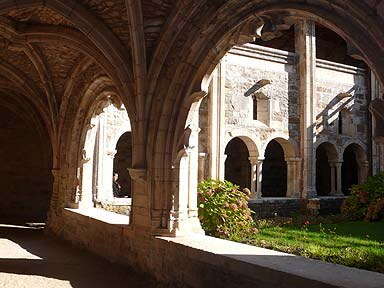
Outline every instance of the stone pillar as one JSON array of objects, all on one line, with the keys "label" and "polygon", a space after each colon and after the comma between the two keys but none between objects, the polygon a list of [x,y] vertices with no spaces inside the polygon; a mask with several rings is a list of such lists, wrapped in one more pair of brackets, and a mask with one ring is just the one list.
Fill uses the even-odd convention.
[{"label": "stone pillar", "polygon": [[331,188],[330,195],[337,195],[336,186],[336,166],[335,162],[329,162],[331,173],[331,180],[330,178],[331,184]]},{"label": "stone pillar", "polygon": [[254,200],[255,199],[257,198],[256,188],[257,186],[257,171],[258,161],[257,157],[249,157],[250,164],[251,168],[250,174],[251,186],[251,192],[250,199]]},{"label": "stone pillar", "polygon": [[[194,147],[184,149],[180,152],[179,159],[179,166],[174,168],[178,170],[178,179],[173,179],[178,188],[178,192],[176,195],[172,214],[173,230],[176,236],[182,236],[191,233],[205,234],[201,226],[198,218],[197,197],[197,166],[195,167],[196,173],[191,170],[191,157]],[[191,178],[192,173],[196,178]]]},{"label": "stone pillar", "polygon": [[50,204],[50,212],[52,212],[57,213],[60,208],[59,197],[60,193],[61,175],[61,170],[59,169],[53,169],[51,170],[53,177],[53,189]]},{"label": "stone pillar", "polygon": [[287,197],[293,198],[297,198],[300,197],[299,182],[299,178],[298,167],[301,162],[301,158],[288,158],[286,159],[287,165]]},{"label": "stone pillar", "polygon": [[258,159],[257,166],[257,182],[256,195],[256,199],[258,199],[262,198],[262,175],[263,163],[264,159]]},{"label": "stone pillar", "polygon": [[344,195],[342,191],[342,166],[343,162],[335,162],[335,165],[337,173],[336,175],[337,177],[337,190],[336,195],[338,196],[342,196]]},{"label": "stone pillar", "polygon": [[94,203],[93,194],[94,196],[95,183],[97,178],[94,172],[94,167],[95,161],[94,157],[95,153],[94,149],[95,149],[97,139],[97,118],[93,118],[88,128],[85,141],[84,148],[82,151],[81,159],[79,161],[80,172],[78,176],[79,177],[80,185],[79,190],[81,191],[79,204],[79,208],[89,208],[94,207]]},{"label": "stone pillar", "polygon": [[295,26],[295,45],[298,58],[299,86],[299,94],[301,121],[301,139],[300,148],[303,161],[303,167],[302,171],[303,179],[303,197],[310,198],[316,195],[315,180],[315,173],[316,169],[315,164],[315,153],[314,149],[315,135],[315,113],[314,109],[316,58],[316,49],[315,26],[314,22],[305,20],[300,20]]},{"label": "stone pillar", "polygon": [[[374,137],[375,136],[376,124],[375,120],[372,114],[371,113],[372,131],[373,138],[372,141],[372,170],[373,176],[381,171],[383,171],[381,162],[382,163],[381,159],[383,151],[383,150],[379,148],[382,148],[382,144],[378,143],[377,142]],[[382,86],[373,71],[371,71],[371,100],[373,100],[380,97],[382,90]]]},{"label": "stone pillar", "polygon": [[199,169],[198,174],[198,181],[199,183],[205,180],[206,178],[206,173],[205,168],[207,157],[207,153],[199,153],[198,158],[199,156],[198,163],[199,161],[198,166]]},{"label": "stone pillar", "polygon": [[367,161],[362,161],[359,166],[360,166],[359,177],[359,184],[360,184],[364,183],[367,179],[369,172],[369,162]]},{"label": "stone pillar", "polygon": [[227,156],[228,155],[224,154],[220,156],[220,168],[219,170],[220,174],[218,176],[218,180],[223,180],[221,181],[225,180],[225,165],[227,157]]},{"label": "stone pillar", "polygon": [[80,164],[82,168],[81,169],[81,176],[80,174],[81,180],[81,193],[80,197],[79,208],[89,208],[93,207],[93,161],[91,161],[91,158],[87,158],[88,154],[87,150],[83,150],[83,153],[82,158]]},{"label": "stone pillar", "polygon": [[100,199],[106,201],[112,201],[114,197],[113,192],[113,170],[114,158],[117,152],[118,151],[114,150],[112,151],[106,151],[105,155],[102,156],[104,156],[102,176],[103,178],[102,182],[103,184],[103,190],[99,191],[100,195]]},{"label": "stone pillar", "polygon": [[189,178],[188,183],[188,217],[198,217],[197,208],[197,197],[198,175],[199,158],[198,147],[198,135],[201,130],[197,127],[198,123],[198,113],[196,119],[194,119],[194,125],[190,128],[192,129],[189,142],[190,146],[188,158],[189,158],[188,175]]},{"label": "stone pillar", "polygon": [[383,172],[384,170],[384,143],[378,143],[378,166],[379,172]]},{"label": "stone pillar", "polygon": [[213,73],[211,84],[209,88],[208,110],[209,132],[208,150],[209,158],[209,165],[208,178],[224,180],[225,168],[225,155],[224,157],[225,149],[224,143],[225,121],[225,97],[224,93],[225,89],[225,82],[224,71],[225,67],[224,63],[220,63]]}]

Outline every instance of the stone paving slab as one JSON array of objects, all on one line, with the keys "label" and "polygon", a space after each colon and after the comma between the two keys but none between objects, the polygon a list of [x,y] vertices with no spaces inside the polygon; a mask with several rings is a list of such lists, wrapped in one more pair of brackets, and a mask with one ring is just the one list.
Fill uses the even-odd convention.
[{"label": "stone paving slab", "polygon": [[44,234],[42,229],[29,229],[13,226],[0,225],[0,287],[3,288],[65,288],[70,287],[79,288],[90,287],[95,288],[107,287],[111,288],[118,287],[159,287],[156,283],[146,275],[141,275],[129,269],[130,268],[111,263],[103,259],[96,256],[75,248],[64,242],[49,237]]}]

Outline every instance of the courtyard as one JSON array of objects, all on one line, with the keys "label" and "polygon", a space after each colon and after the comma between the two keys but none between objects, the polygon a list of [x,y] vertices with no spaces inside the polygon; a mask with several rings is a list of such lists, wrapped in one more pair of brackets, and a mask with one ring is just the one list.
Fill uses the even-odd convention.
[{"label": "courtyard", "polygon": [[288,224],[276,226],[271,224],[260,228],[258,233],[250,237],[250,239],[245,243],[249,244],[293,254],[338,264],[379,272],[384,273],[384,221],[379,222],[369,223],[363,221],[355,222],[344,222],[332,224],[311,224],[309,221],[301,225]]}]

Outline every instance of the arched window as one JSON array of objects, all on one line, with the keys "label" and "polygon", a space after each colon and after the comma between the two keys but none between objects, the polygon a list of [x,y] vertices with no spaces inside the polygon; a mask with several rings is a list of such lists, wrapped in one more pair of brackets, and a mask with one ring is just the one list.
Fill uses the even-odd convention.
[{"label": "arched window", "polygon": [[285,156],[283,148],[277,140],[273,140],[269,142],[265,151],[265,159],[263,163],[262,176],[262,197],[285,197],[287,194],[287,164],[285,160]]},{"label": "arched window", "polygon": [[251,169],[249,157],[249,153],[248,149],[246,145],[240,138],[236,137],[229,142],[225,150],[225,153],[227,156],[225,163],[225,179],[235,184],[240,186],[242,188],[246,188],[251,189]]},{"label": "arched window", "polygon": [[128,168],[132,168],[132,132],[125,132],[119,139],[116,146],[116,153],[114,159],[113,167],[114,179],[113,187],[114,197],[122,198],[125,197],[131,197],[131,178],[129,174]]},{"label": "arched window", "polygon": [[368,167],[367,167],[366,155],[362,147],[357,144],[350,144],[344,151],[343,155],[342,174],[342,191],[344,195],[350,195],[350,189],[353,185],[358,184],[364,181],[366,177]]},{"label": "arched window", "polygon": [[326,142],[318,146],[316,150],[316,190],[318,196],[328,196],[336,193],[336,171],[337,153],[336,149],[333,144]]}]

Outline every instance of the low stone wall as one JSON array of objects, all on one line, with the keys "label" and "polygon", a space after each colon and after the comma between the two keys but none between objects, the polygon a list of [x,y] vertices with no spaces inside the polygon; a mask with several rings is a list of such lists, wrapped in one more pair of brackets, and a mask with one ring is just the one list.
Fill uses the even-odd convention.
[{"label": "low stone wall", "polygon": [[51,231],[56,235],[112,261],[127,264],[133,268],[149,274],[172,287],[256,287],[260,288],[279,287],[300,287],[328,288],[332,287],[377,288],[384,283],[384,274],[377,273],[356,269],[305,258],[201,235],[192,235],[188,237],[151,237],[148,231],[136,230],[127,225],[110,224],[66,209],[60,218],[52,219],[50,226]]},{"label": "low stone wall", "polygon": [[308,209],[311,213],[322,216],[339,214],[341,206],[345,197],[321,197],[317,198],[308,199],[288,198],[266,198],[258,200],[253,200],[249,202],[249,208],[254,211],[257,218],[270,218],[278,216],[281,217],[289,217],[295,214],[301,213]]},{"label": "low stone wall", "polygon": [[97,202],[96,204],[96,208],[100,208],[105,210],[111,212],[123,215],[125,215],[129,216],[131,211],[131,198],[114,198],[114,200],[113,201],[105,202]]}]

